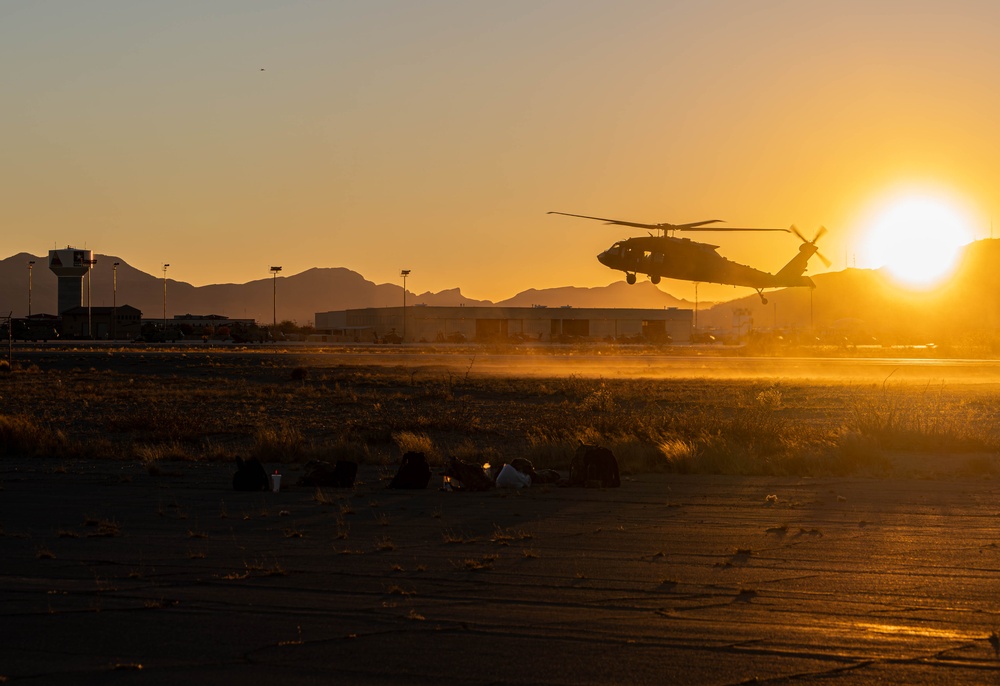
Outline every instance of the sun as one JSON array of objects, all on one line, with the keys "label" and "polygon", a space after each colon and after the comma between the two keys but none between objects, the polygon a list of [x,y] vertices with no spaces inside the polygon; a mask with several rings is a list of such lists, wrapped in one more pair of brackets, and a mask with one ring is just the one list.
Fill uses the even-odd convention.
[{"label": "sun", "polygon": [[940,282],[950,275],[955,267],[960,248],[974,239],[966,217],[955,205],[936,197],[921,195],[911,195],[892,200],[870,223],[865,248],[868,262],[876,267],[885,267],[894,279],[912,287],[930,287]]}]

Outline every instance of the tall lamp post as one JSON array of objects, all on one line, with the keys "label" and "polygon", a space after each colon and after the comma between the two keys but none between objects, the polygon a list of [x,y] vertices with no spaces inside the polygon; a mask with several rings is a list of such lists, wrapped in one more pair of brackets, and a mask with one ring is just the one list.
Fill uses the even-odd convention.
[{"label": "tall lamp post", "polygon": [[87,299],[88,321],[88,337],[93,340],[92,313],[92,300],[91,295],[92,291],[91,287],[92,281],[92,271],[97,262],[96,258],[83,261],[88,265],[87,278]]},{"label": "tall lamp post", "polygon": [[169,263],[165,263],[162,265],[163,275],[163,327],[164,333],[166,330],[166,304],[167,282],[167,270],[170,265]]},{"label": "tall lamp post", "polygon": [[403,332],[402,339],[405,344],[407,339],[406,330],[407,321],[406,312],[406,279],[412,270],[405,269],[400,272],[403,279]]},{"label": "tall lamp post", "polygon": [[113,262],[113,307],[112,330],[112,339],[117,341],[117,304],[116,300],[117,288],[117,269],[120,264],[119,262]]},{"label": "tall lamp post", "polygon": [[28,316],[30,319],[32,312],[32,272],[35,261],[31,259],[28,263]]},{"label": "tall lamp post", "polygon": [[271,266],[270,270],[273,275],[273,328],[276,329],[276,277],[278,273],[282,270],[282,266]]}]

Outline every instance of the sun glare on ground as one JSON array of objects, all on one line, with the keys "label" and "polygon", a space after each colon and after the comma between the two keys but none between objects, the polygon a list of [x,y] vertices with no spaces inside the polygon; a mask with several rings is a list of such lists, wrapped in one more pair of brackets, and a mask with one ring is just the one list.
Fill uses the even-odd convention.
[{"label": "sun glare on ground", "polygon": [[954,269],[960,248],[974,239],[963,213],[947,202],[938,198],[923,196],[907,196],[891,202],[881,213],[877,214],[868,229],[865,249],[869,262],[876,267],[886,267],[894,279],[909,286],[918,288],[933,286],[949,276]]}]

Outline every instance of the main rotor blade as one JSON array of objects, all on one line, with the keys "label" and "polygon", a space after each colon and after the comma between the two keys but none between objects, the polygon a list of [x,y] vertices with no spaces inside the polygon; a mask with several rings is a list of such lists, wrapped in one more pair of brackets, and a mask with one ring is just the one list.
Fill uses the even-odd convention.
[{"label": "main rotor blade", "polygon": [[678,231],[711,231],[716,232],[739,231],[772,232],[789,232],[789,229],[781,228],[751,228],[729,227],[711,227],[703,228],[696,227],[692,228],[677,228]]},{"label": "main rotor blade", "polygon": [[597,220],[606,222],[607,224],[620,225],[646,229],[659,230],[672,227],[672,225],[667,225],[640,223],[597,217],[553,211],[549,211],[548,214],[552,214]]},{"label": "main rotor blade", "polygon": [[714,220],[708,220],[696,222],[674,225],[670,225],[676,230],[685,230],[697,228],[707,224],[718,223],[724,223],[725,220],[712,219]]},{"label": "main rotor blade", "polygon": [[608,224],[653,230],[674,231],[777,231],[788,232],[789,229],[773,228],[704,227],[707,224],[720,223],[724,221],[716,219],[682,224],[660,223],[654,224],[634,222],[554,211],[549,211],[548,214],[552,214],[603,221]]}]

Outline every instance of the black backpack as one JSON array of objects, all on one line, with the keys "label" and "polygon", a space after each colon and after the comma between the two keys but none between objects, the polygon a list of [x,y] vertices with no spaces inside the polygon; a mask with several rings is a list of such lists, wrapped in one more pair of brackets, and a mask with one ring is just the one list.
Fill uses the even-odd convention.
[{"label": "black backpack", "polygon": [[355,481],[358,469],[358,463],[346,460],[338,460],[336,463],[333,476],[333,486],[340,488],[352,488]]},{"label": "black backpack", "polygon": [[257,458],[250,458],[244,461],[241,457],[237,457],[237,471],[234,473],[232,481],[234,490],[241,491],[255,491],[268,490],[269,486],[269,478],[263,466]]},{"label": "black backpack", "polygon": [[620,487],[620,477],[618,463],[611,450],[603,447],[581,444],[571,464],[569,484],[575,486]]},{"label": "black backpack", "polygon": [[420,452],[407,452],[403,456],[399,469],[387,488],[398,489],[425,489],[429,483],[431,472],[424,453]]}]

